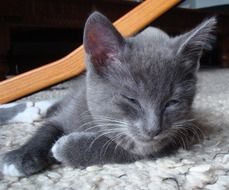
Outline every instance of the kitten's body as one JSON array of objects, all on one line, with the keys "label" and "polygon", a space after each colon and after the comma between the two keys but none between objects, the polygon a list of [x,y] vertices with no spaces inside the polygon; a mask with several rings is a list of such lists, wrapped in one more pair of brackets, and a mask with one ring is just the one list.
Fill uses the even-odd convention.
[{"label": "kitten's body", "polygon": [[94,13],[88,20],[85,28],[84,41],[85,50],[87,55],[87,73],[79,78],[76,83],[76,87],[61,101],[55,104],[49,109],[47,122],[40,128],[32,139],[20,148],[7,154],[4,158],[2,166],[3,173],[7,175],[30,175],[40,171],[56,161],[75,167],[83,167],[94,164],[100,164],[112,162],[122,163],[144,158],[149,158],[166,152],[181,145],[186,146],[186,140],[198,135],[199,129],[191,125],[191,107],[196,87],[196,73],[202,49],[209,49],[213,37],[211,33],[215,25],[215,19],[213,18],[203,23],[188,33],[171,39],[166,33],[154,28],[149,28],[134,37],[125,39],[116,31],[108,20],[98,13]]}]

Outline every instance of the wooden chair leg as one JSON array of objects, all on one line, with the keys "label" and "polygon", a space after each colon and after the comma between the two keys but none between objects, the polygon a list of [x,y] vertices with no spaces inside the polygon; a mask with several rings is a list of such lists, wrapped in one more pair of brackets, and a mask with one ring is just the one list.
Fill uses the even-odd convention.
[{"label": "wooden chair leg", "polygon": [[[0,82],[0,103],[6,103],[37,91],[65,80],[75,76],[85,70],[84,59],[84,55],[83,46],[81,46],[65,57],[52,63],[46,65],[30,71],[19,75],[13,78]],[[151,22],[176,4],[182,0],[146,0],[123,16],[114,23],[115,27],[125,36],[131,35],[135,33]]]}]

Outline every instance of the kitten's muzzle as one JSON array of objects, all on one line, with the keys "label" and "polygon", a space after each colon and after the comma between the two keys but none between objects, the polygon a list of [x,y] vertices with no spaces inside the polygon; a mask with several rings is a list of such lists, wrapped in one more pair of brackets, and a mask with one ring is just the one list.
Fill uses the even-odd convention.
[{"label": "kitten's muzzle", "polygon": [[159,135],[161,133],[162,129],[160,128],[151,128],[147,129],[144,129],[144,135],[146,136],[152,140],[153,137],[154,139],[154,137]]},{"label": "kitten's muzzle", "polygon": [[154,137],[158,136],[161,132],[162,131],[159,127],[159,129],[147,129],[149,130],[144,129],[141,133],[137,134],[136,135],[137,140],[141,141],[142,142],[149,142],[153,140],[154,138]]},{"label": "kitten's muzzle", "polygon": [[162,128],[157,128],[159,129],[153,129],[148,131],[147,134],[148,136],[152,138],[160,134],[162,130],[160,129]]}]

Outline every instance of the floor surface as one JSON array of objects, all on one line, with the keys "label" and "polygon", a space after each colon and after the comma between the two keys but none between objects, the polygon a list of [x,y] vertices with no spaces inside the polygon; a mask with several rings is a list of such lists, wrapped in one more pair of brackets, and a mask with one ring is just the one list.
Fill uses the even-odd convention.
[{"label": "floor surface", "polygon": [[[196,144],[189,150],[179,150],[177,154],[161,158],[154,161],[138,161],[134,163],[122,165],[116,164],[100,166],[93,166],[89,167],[84,170],[70,168],[62,166],[55,166],[51,169],[40,174],[34,175],[28,178],[6,177],[0,176],[0,190],[31,190],[35,189],[44,190],[49,189],[61,190],[155,190],[159,189],[166,190],[184,190],[198,189],[215,190],[229,190],[229,69],[215,69],[213,70],[201,70],[198,75],[199,80],[198,87],[198,93],[195,100],[194,109],[197,116],[210,131],[207,135],[206,139],[200,144]],[[40,124],[39,121],[31,124],[15,124],[0,126],[0,154],[17,147],[29,138]],[[23,99],[20,101],[25,101],[30,100],[34,101],[62,97],[66,92],[68,87],[71,82],[66,82]]]}]

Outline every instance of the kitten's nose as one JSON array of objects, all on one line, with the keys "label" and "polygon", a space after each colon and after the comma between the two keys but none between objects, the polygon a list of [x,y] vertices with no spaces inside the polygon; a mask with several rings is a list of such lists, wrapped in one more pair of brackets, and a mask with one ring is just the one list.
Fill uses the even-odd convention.
[{"label": "kitten's nose", "polygon": [[152,108],[151,105],[148,109],[148,112],[146,113],[145,122],[145,126],[144,126],[147,137],[148,135],[151,138],[157,136],[161,131],[161,117],[159,112],[155,111],[156,108]]},{"label": "kitten's nose", "polygon": [[154,137],[160,134],[161,130],[160,128],[155,128],[157,129],[151,129],[147,131],[148,135],[148,136],[153,137]]}]

